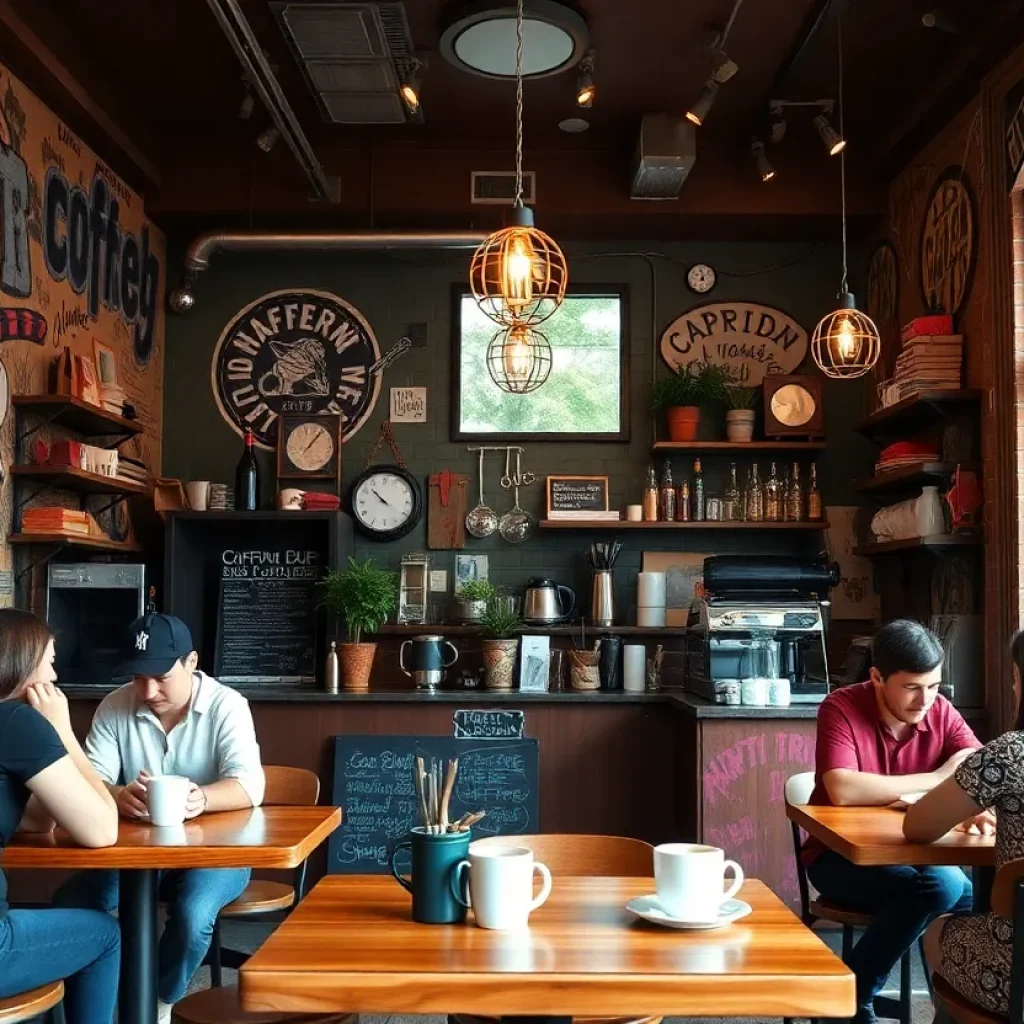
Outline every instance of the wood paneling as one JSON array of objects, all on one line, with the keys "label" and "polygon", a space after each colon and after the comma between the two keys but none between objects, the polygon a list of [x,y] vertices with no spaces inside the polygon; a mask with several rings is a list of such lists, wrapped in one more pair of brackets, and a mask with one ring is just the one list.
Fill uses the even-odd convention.
[{"label": "wood paneling", "polygon": [[684,932],[637,925],[625,909],[627,900],[651,892],[652,879],[555,877],[550,900],[531,915],[529,931],[509,933],[464,926],[427,926],[411,921],[408,895],[388,877],[332,877],[321,882],[239,972],[242,1004],[246,1009],[315,1012],[347,1009],[352,1012],[534,1014],[664,1014],[696,1016],[849,1016],[854,1006],[853,974],[759,881],[748,881],[739,895],[753,906],[753,914],[736,925],[712,932]]}]

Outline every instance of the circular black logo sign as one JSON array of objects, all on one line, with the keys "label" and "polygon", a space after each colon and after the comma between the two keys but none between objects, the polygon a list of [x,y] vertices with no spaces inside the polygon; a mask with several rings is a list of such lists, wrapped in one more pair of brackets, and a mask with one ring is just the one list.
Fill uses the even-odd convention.
[{"label": "circular black logo sign", "polygon": [[283,290],[264,295],[240,311],[222,332],[215,351],[211,369],[212,385],[220,413],[240,435],[247,426],[253,429],[257,443],[266,448],[276,448],[279,416],[283,413],[340,413],[343,417],[342,441],[354,435],[373,409],[380,391],[380,349],[369,324],[355,308],[332,293],[310,290]]}]

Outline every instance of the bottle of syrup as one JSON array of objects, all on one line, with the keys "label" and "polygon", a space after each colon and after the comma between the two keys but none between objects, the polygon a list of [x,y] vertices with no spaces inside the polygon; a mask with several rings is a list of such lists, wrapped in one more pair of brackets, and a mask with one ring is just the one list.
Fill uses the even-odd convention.
[{"label": "bottle of syrup", "polygon": [[256,511],[259,503],[259,468],[254,451],[254,437],[252,429],[247,427],[244,436],[244,451],[237,464],[235,475],[235,481],[234,504],[235,510],[246,511]]},{"label": "bottle of syrup", "polygon": [[676,520],[676,490],[673,481],[670,461],[666,460],[664,466],[659,497],[659,519],[664,522],[670,522]]}]

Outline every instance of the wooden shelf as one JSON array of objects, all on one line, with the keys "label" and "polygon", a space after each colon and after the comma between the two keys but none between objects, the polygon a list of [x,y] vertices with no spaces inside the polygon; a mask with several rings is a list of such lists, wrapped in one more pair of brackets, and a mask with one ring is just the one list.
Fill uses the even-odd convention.
[{"label": "wooden shelf", "polygon": [[660,441],[653,444],[652,449],[653,453],[682,452],[691,452],[697,454],[736,454],[753,453],[817,452],[826,449],[826,441],[777,441],[763,440],[746,442],[712,441]]},{"label": "wooden shelf", "polygon": [[967,407],[980,402],[984,392],[977,389],[924,391],[874,413],[856,426],[857,431],[875,440],[914,433],[937,424]]},{"label": "wooden shelf", "polygon": [[853,553],[862,557],[873,557],[912,551],[961,547],[975,547],[983,545],[983,538],[979,535],[937,535],[928,537],[872,543],[855,547]]},{"label": "wooden shelf", "polygon": [[11,473],[22,478],[48,484],[52,487],[89,494],[104,494],[143,495],[148,492],[148,487],[134,481],[92,473],[75,467],[42,465],[15,465],[10,468]]},{"label": "wooden shelf", "polygon": [[[433,633],[451,637],[473,637],[481,635],[481,626],[469,624],[446,624],[428,623],[426,624],[384,624],[375,635],[411,636]],[[592,635],[604,635],[608,634],[646,636],[686,636],[687,627],[644,627],[632,625],[624,625],[608,627],[598,627],[587,623],[586,632]],[[580,634],[582,627],[581,623],[547,626],[525,624],[522,632],[535,635],[568,636]]]},{"label": "wooden shelf", "polygon": [[19,533],[8,536],[7,541],[12,544],[35,545],[57,544],[84,549],[121,553],[137,553],[142,551],[141,545],[133,542],[118,542],[108,538],[86,535],[55,533]]},{"label": "wooden shelf", "polygon": [[114,435],[134,436],[142,433],[144,428],[138,421],[129,419],[69,396],[57,395],[15,395],[12,399],[12,405],[24,411],[41,415],[66,428],[87,437]]},{"label": "wooden shelf", "polygon": [[616,532],[624,530],[738,530],[824,531],[830,528],[828,521],[808,522],[737,522],[717,521],[655,522],[605,521],[543,520],[539,522],[540,529],[557,530],[602,530],[606,532]]},{"label": "wooden shelf", "polygon": [[[918,486],[924,486],[937,484],[944,485],[957,468],[958,462],[923,461],[894,470],[880,472],[871,477],[864,478],[856,482],[855,489],[861,492],[880,496],[904,493]],[[974,469],[973,465],[958,463],[965,469]]]}]

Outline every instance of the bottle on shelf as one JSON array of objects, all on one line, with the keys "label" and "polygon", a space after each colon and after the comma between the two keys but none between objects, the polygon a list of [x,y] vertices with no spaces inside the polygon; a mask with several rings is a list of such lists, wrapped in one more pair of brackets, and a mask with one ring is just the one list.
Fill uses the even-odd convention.
[{"label": "bottle on shelf", "polygon": [[795,462],[792,465],[792,478],[786,501],[787,509],[787,520],[791,522],[801,522],[806,520],[806,509],[805,494],[800,479],[800,470],[799,463]]},{"label": "bottle on shelf", "polygon": [[758,465],[755,461],[751,469],[750,479],[747,492],[746,507],[746,520],[750,522],[764,522],[765,500],[764,488],[759,475]]},{"label": "bottle on shelf", "polygon": [[783,517],[784,485],[778,476],[776,464],[773,460],[770,465],[770,475],[764,487],[765,494],[764,501],[764,520],[768,522],[781,522]]},{"label": "bottle on shelf", "polygon": [[737,467],[734,461],[730,466],[729,482],[723,493],[723,516],[725,521],[733,522],[742,521],[744,517],[743,501],[737,478]]},{"label": "bottle on shelf", "polygon": [[685,478],[679,483],[676,506],[676,520],[686,522],[691,521],[691,490],[689,480]]},{"label": "bottle on shelf", "polygon": [[692,520],[697,521],[705,521],[705,491],[704,480],[700,457],[694,459],[694,474],[692,490]]},{"label": "bottle on shelf", "polygon": [[676,490],[673,481],[670,460],[666,459],[663,471],[659,499],[659,517],[661,521],[667,522],[676,521]]},{"label": "bottle on shelf", "polygon": [[327,655],[325,677],[325,688],[328,693],[337,693],[339,690],[339,662],[336,641],[331,640],[330,649]]},{"label": "bottle on shelf", "polygon": [[818,484],[817,478],[816,463],[812,462],[810,468],[810,477],[807,495],[807,518],[811,521],[821,521],[825,519],[823,500]]},{"label": "bottle on shelf", "polygon": [[647,474],[647,481],[643,497],[643,521],[648,522],[656,522],[658,518],[658,510],[659,494],[655,466],[649,466]]},{"label": "bottle on shelf", "polygon": [[244,511],[256,511],[259,503],[259,468],[254,451],[254,436],[251,428],[246,428],[244,438],[244,451],[237,465],[235,475],[235,489],[234,500],[235,510]]}]

